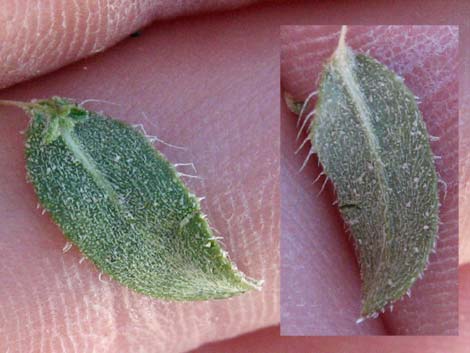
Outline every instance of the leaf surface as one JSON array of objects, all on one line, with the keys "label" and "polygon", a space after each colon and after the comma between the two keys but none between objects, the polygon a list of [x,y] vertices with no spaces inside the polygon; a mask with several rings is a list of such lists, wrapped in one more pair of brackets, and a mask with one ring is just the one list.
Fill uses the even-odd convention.
[{"label": "leaf surface", "polygon": [[260,283],[244,276],[228,258],[214,237],[201,211],[198,199],[190,193],[178,176],[175,169],[150,143],[141,133],[125,123],[86,110],[64,99],[58,97],[28,105],[32,119],[27,134],[27,172],[41,203],[70,240],[102,271],[132,289],[154,297],[171,300],[204,300],[230,297],[259,287]]},{"label": "leaf surface", "polygon": [[414,96],[399,77],[382,64],[368,56],[354,53],[344,42],[344,38],[333,55],[327,63],[322,74],[315,111],[315,117],[310,126],[309,137],[327,176],[334,185],[341,214],[353,236],[361,271],[363,299],[362,317],[373,317],[387,305],[401,298],[425,269],[430,252],[434,248],[438,229],[438,197],[437,176],[427,130]]}]

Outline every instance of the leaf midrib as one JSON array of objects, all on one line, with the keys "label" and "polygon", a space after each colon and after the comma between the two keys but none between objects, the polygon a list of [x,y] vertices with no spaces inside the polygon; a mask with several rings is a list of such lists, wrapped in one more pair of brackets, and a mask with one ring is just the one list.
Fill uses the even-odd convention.
[{"label": "leaf midrib", "polygon": [[69,149],[77,160],[79,161],[86,171],[90,173],[97,186],[101,188],[108,198],[116,207],[119,211],[123,211],[123,205],[119,201],[119,196],[110,183],[97,167],[93,159],[80,145],[80,144],[72,134],[72,130],[65,128],[61,128],[61,135],[65,144]]},{"label": "leaf midrib", "polygon": [[[385,175],[384,164],[380,156],[379,151],[380,147],[371,122],[370,115],[371,115],[365,99],[356,79],[353,69],[355,62],[355,56],[347,46],[344,50],[337,51],[335,57],[337,64],[337,70],[344,83],[351,100],[358,112],[358,119],[363,128],[366,137],[372,154],[377,162],[374,166],[375,173],[379,181],[378,186],[380,190],[380,194],[384,197],[384,201],[388,200],[388,195],[386,191],[388,183]],[[390,222],[387,211],[388,207],[387,203],[385,202],[383,214],[384,218],[385,232],[385,237],[381,249],[380,260],[373,278],[378,277],[382,263],[382,259],[386,245],[386,240],[387,236],[390,231]]]}]

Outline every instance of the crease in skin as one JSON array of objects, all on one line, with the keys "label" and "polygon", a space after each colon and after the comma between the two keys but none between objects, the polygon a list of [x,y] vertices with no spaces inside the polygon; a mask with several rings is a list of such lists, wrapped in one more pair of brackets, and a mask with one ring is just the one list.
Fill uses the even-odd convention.
[{"label": "crease in skin", "polygon": [[[32,293],[31,294],[32,300],[37,308],[38,312],[39,320],[38,318],[39,324],[39,331],[41,332],[45,332],[46,317],[43,308],[43,306],[39,299],[40,297],[36,286],[35,285],[32,289]],[[40,334],[39,343],[39,345],[35,342],[36,348],[39,348],[39,352],[44,352],[45,350],[44,348],[45,344],[44,340],[45,340],[46,335],[42,334]],[[7,345],[8,347],[8,343],[7,341]]]},{"label": "crease in skin", "polygon": [[[62,347],[67,341],[72,348],[72,352],[78,352],[77,346],[73,336],[71,334],[72,332],[71,327],[71,323],[76,322],[71,311],[72,307],[68,305],[67,306],[66,297],[63,291],[60,291],[58,294],[60,299],[58,302],[59,306],[64,308],[64,311],[61,317],[65,324],[65,335],[59,335],[61,341]],[[66,351],[65,346],[64,346],[62,351]],[[56,276],[56,277],[59,282],[59,276]],[[63,264],[63,258],[62,261]]]},{"label": "crease in skin", "polygon": [[[72,49],[76,47],[77,39],[80,33],[78,25],[79,25],[80,21],[79,9],[79,5],[76,0],[71,0],[72,4],[72,6],[75,10],[76,11],[76,15],[74,19],[73,20],[73,24],[72,37],[69,42],[67,46],[67,50],[66,51],[65,56],[70,56],[71,54],[70,53]],[[79,53],[79,50],[76,52]]]},{"label": "crease in skin", "polygon": [[[79,288],[81,283],[80,277],[80,273],[78,269],[78,263],[74,261],[72,268],[73,276],[67,276],[66,281],[68,288],[72,289],[74,286],[74,281],[77,285]],[[81,317],[80,313],[80,309],[78,305],[73,305],[68,308],[72,311],[73,319],[67,322],[73,323],[77,323],[78,328],[78,332],[83,332],[85,331],[81,323],[80,317]],[[77,291],[72,291],[72,302],[77,304],[80,300],[80,297]],[[68,330],[69,334],[68,334],[72,342],[79,337],[74,337],[74,331],[73,327],[68,326]],[[67,265],[64,257],[62,259],[64,271]],[[80,343],[77,344],[84,348]],[[86,346],[84,350],[86,352]],[[79,351],[78,349],[75,350]]]},{"label": "crease in skin", "polygon": [[[80,44],[77,51],[77,56],[82,58],[85,54],[85,49],[88,45],[89,40],[90,36],[90,31],[91,25],[90,21],[92,17],[89,5],[89,0],[86,0],[82,3],[84,3],[86,7],[86,11],[85,28],[83,35],[83,39]],[[99,11],[98,14],[98,19],[99,19],[101,15]],[[75,5],[77,0],[73,0]]]},{"label": "crease in skin", "polygon": [[30,51],[30,55],[33,57],[37,57],[38,55],[36,52],[38,47],[40,47],[46,36],[40,36],[40,34],[39,34],[41,30],[42,22],[43,15],[48,13],[45,11],[40,11],[40,5],[38,2],[36,5],[36,10],[38,14],[37,17],[36,21],[37,23],[36,28],[37,26],[36,30],[32,31],[36,36],[35,40],[34,41],[34,46],[32,51]]},{"label": "crease in skin", "polygon": [[[29,59],[34,59],[40,66],[45,60],[44,53],[48,53],[51,49],[55,47],[57,43],[53,40],[48,40],[49,35],[54,32],[54,25],[47,25],[45,24],[50,18],[50,14],[55,13],[55,8],[53,3],[49,1],[47,10],[40,8],[41,4],[37,4],[35,9],[31,11],[26,10],[23,17],[27,18],[27,14],[32,12],[37,14],[36,18],[28,19],[28,22],[35,24],[36,28],[32,29],[26,29],[25,33],[31,33],[35,36],[29,41],[26,39],[18,43],[23,43],[23,47],[26,51],[27,45],[24,44],[32,41],[31,48],[28,49],[28,55],[25,61],[22,57],[18,60],[23,63]],[[35,75],[40,73],[40,69],[31,70],[27,74]],[[45,22],[43,26],[43,20]]]}]

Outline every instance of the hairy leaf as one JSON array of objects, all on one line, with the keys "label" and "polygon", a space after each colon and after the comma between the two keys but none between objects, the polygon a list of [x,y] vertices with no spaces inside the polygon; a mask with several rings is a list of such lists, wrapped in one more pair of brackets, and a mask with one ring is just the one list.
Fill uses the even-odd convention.
[{"label": "hairy leaf", "polygon": [[71,241],[102,271],[123,284],[139,292],[159,298],[171,300],[202,300],[229,297],[259,287],[260,283],[246,277],[236,269],[219,245],[201,212],[198,199],[190,193],[180,179],[175,169],[150,143],[141,133],[125,123],[89,111],[65,99],[55,97],[49,100],[20,104],[31,116],[27,137],[26,151],[28,176],[33,184],[40,202]]},{"label": "hairy leaf", "polygon": [[325,66],[321,79],[315,111],[315,117],[310,126],[309,137],[312,143],[312,151],[317,154],[326,174],[335,186],[340,211],[353,236],[361,271],[363,299],[362,318],[374,317],[387,305],[401,298],[425,269],[429,255],[435,244],[438,228],[438,197],[437,176],[430,147],[429,136],[414,96],[399,77],[382,64],[368,56],[354,53],[344,42],[344,32],[339,46]]}]

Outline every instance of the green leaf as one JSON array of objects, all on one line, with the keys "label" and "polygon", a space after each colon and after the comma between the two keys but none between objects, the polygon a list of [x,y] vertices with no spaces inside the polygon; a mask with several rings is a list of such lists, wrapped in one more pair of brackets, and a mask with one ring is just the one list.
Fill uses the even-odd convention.
[{"label": "green leaf", "polygon": [[201,211],[198,199],[190,193],[179,177],[175,169],[148,141],[142,134],[127,124],[84,109],[63,98],[54,97],[48,100],[24,104],[32,118],[27,134],[26,152],[28,177],[32,181],[39,200],[65,234],[100,270],[131,289],[158,298],[173,300],[203,300],[229,297],[260,287],[260,282],[246,277],[236,269],[216,240]]},{"label": "green leaf", "polygon": [[413,95],[405,85],[403,80],[381,63],[366,55],[356,54],[344,43],[344,31],[338,48],[326,65],[322,74],[315,111],[315,117],[310,126],[309,137],[327,176],[334,185],[341,214],[354,239],[361,272],[363,300],[362,318],[376,317],[378,312],[404,295],[423,272],[428,262],[428,257],[435,244],[438,228],[438,181],[426,127]]}]

